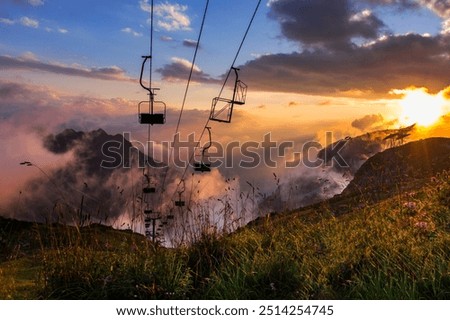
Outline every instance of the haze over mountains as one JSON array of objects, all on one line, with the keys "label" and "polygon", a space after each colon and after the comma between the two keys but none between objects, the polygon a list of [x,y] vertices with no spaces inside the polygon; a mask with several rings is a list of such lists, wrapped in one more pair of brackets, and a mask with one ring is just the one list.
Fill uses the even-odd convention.
[{"label": "haze over mountains", "polygon": [[[54,154],[72,154],[70,160],[61,167],[51,171],[29,181],[20,190],[17,198],[9,199],[8,210],[1,215],[29,221],[79,223],[84,219],[89,219],[89,223],[102,223],[135,228],[140,222],[142,179],[142,169],[146,156],[121,135],[111,135],[100,129],[89,132],[84,132],[67,129],[55,135],[47,135],[42,142],[45,149]],[[221,169],[214,175],[198,177],[198,189],[208,189],[208,196],[202,198],[211,205],[211,201],[225,199],[240,201],[241,208],[233,207],[234,215],[241,218],[247,222],[259,216],[275,211],[291,210],[328,199],[343,192],[344,195],[360,192],[366,193],[397,186],[392,182],[406,176],[412,177],[416,174],[425,174],[424,168],[432,174],[448,167],[448,138],[435,138],[416,142],[382,152],[388,145],[387,137],[395,133],[395,130],[382,130],[352,138],[348,137],[331,144],[317,153],[317,158],[324,163],[316,168],[299,167],[294,174],[280,177],[273,172],[272,191],[267,192],[260,186],[252,184],[248,181],[238,179],[231,189],[227,181],[214,185],[200,184],[200,180],[204,178],[212,180],[222,179]],[[338,150],[342,161],[349,166],[340,166],[331,152]],[[177,182],[177,175],[168,175],[168,186]],[[156,187],[161,183],[161,177],[154,175]],[[212,211],[217,213],[221,211],[212,205]],[[202,201],[196,201],[191,204],[199,205]],[[373,171],[375,167],[383,169]],[[113,147],[104,148],[105,144]]]}]

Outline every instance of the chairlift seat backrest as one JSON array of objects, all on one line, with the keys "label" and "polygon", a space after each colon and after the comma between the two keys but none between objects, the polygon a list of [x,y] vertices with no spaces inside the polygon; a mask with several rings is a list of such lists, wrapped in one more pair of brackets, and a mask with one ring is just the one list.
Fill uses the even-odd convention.
[{"label": "chairlift seat backrest", "polygon": [[200,162],[202,163],[194,163],[194,170],[198,172],[210,172],[211,170],[211,164],[207,163]]},{"label": "chairlift seat backrest", "polygon": [[219,97],[215,97],[212,102],[210,117],[209,119],[214,121],[221,122],[230,123],[231,121],[233,110],[234,105],[244,105],[245,103],[247,92],[247,85],[238,79],[238,69],[232,68],[235,72],[236,77],[233,95],[232,99],[227,99]]},{"label": "chairlift seat backrest", "polygon": [[165,122],[165,115],[163,114],[156,114],[144,113],[140,113],[139,116],[139,122],[142,124],[148,124],[152,125],[157,124],[164,124]]},{"label": "chairlift seat backrest", "polygon": [[235,104],[241,105],[245,104],[246,97],[247,91],[247,85],[241,81],[239,79],[236,83],[236,91],[234,99],[232,102]]},{"label": "chairlift seat backrest", "polygon": [[138,104],[138,108],[139,122],[142,124],[148,124],[152,125],[157,124],[165,124],[166,116],[166,104],[161,101],[153,101],[153,107],[150,101],[142,101]]},{"label": "chairlift seat backrest", "polygon": [[180,201],[182,200],[178,201],[175,201],[175,206],[180,207],[184,207],[185,205],[185,201]]},{"label": "chairlift seat backrest", "polygon": [[156,191],[157,190],[153,187],[144,187],[143,189],[143,193],[147,194],[151,193],[155,193]]}]

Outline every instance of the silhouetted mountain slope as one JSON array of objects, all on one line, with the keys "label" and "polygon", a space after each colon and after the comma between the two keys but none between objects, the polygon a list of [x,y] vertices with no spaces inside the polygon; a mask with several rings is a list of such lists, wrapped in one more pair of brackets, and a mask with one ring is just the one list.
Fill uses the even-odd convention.
[{"label": "silhouetted mountain slope", "polygon": [[424,181],[445,170],[450,170],[450,138],[431,138],[427,139],[411,142],[399,147],[392,148],[376,154],[365,162],[357,172],[354,178],[340,196],[356,195],[354,194],[364,195],[368,197],[382,197],[396,191],[400,191],[410,189],[415,185]]}]

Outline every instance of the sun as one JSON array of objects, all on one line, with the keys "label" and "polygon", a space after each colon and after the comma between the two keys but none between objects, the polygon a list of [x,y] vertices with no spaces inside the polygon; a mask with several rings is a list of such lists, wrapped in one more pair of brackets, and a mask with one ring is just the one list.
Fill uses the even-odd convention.
[{"label": "sun", "polygon": [[394,90],[394,94],[404,94],[403,98],[398,102],[402,108],[402,110],[399,121],[404,125],[408,125],[415,124],[426,127],[430,126],[437,122],[444,112],[444,107],[446,103],[445,99],[441,94],[435,95],[429,94],[427,88],[409,88],[411,89],[399,90]]}]

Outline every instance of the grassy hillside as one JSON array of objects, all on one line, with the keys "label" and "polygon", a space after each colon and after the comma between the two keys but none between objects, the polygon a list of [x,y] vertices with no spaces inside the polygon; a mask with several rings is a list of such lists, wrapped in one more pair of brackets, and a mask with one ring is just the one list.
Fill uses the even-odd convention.
[{"label": "grassy hillside", "polygon": [[[8,243],[9,253],[4,252],[0,268],[0,299],[70,298],[79,299],[169,299],[173,298],[230,299],[450,299],[450,194],[449,175],[444,173],[416,191],[394,196],[370,206],[355,205],[355,210],[336,218],[325,204],[300,211],[266,218],[231,235],[220,238],[211,233],[190,248],[169,249],[154,248],[141,236],[94,225],[82,230],[58,226],[39,226],[2,220],[2,243],[14,238],[15,244]],[[14,223],[18,224],[16,230],[10,226]]]},{"label": "grassy hillside", "polygon": [[[2,219],[0,223],[0,299],[450,299],[450,173],[445,170],[441,172],[422,173],[421,178],[401,182],[406,188],[393,190],[381,199],[372,192],[347,195],[304,209],[262,218],[230,235],[205,234],[202,239],[190,247],[171,249],[152,246],[143,236],[96,225],[80,229],[55,225],[47,226]],[[345,206],[346,210],[336,215],[336,206]]]}]

